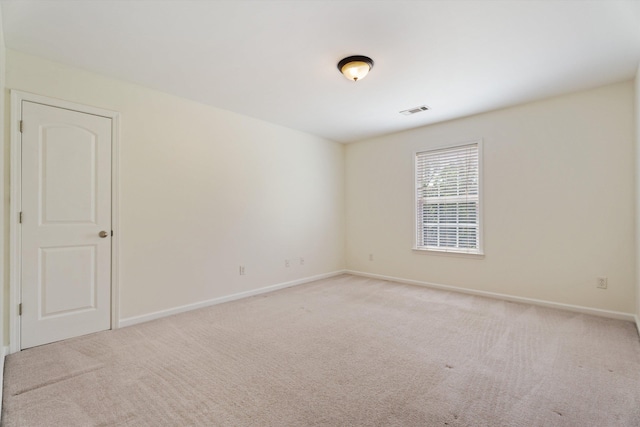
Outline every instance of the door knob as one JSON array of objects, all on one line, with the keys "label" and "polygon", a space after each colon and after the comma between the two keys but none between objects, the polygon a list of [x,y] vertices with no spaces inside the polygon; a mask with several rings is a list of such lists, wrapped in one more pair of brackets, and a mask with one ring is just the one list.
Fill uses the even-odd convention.
[{"label": "door knob", "polygon": [[104,238],[106,238],[108,236],[108,232],[106,231],[100,231],[99,233],[99,237]]}]

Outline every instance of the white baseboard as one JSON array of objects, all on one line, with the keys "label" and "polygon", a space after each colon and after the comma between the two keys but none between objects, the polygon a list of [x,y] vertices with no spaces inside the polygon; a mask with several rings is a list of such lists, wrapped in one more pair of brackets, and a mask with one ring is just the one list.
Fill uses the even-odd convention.
[{"label": "white baseboard", "polygon": [[619,312],[554,302],[510,295],[446,285],[381,275],[350,270],[346,270],[346,273],[354,275],[408,284],[422,286],[444,290],[451,291],[509,301],[514,302],[529,304],[545,307],[559,309],[610,318],[635,322],[638,327],[638,318],[630,313]]},{"label": "white baseboard", "polygon": [[281,289],[332,277],[346,273],[345,269],[332,272],[281,283],[243,292],[177,307],[137,316],[121,319],[118,323],[118,327],[125,327],[189,311],[236,300],[274,291]]}]

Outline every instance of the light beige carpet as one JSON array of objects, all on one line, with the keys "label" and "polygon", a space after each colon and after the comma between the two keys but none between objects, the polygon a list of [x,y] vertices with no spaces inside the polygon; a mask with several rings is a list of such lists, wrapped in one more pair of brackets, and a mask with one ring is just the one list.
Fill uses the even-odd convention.
[{"label": "light beige carpet", "polygon": [[4,426],[493,426],[640,426],[640,343],[633,323],[345,275],[114,331],[109,331],[31,349],[8,356],[6,362],[3,415]]}]

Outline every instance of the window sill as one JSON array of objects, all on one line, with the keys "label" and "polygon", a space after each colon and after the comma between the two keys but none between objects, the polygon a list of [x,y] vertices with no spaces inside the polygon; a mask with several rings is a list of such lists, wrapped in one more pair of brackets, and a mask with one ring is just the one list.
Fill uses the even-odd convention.
[{"label": "window sill", "polygon": [[443,251],[431,249],[426,249],[413,247],[412,250],[413,252],[432,255],[437,255],[457,257],[477,259],[485,259],[485,253],[470,253],[450,251]]}]

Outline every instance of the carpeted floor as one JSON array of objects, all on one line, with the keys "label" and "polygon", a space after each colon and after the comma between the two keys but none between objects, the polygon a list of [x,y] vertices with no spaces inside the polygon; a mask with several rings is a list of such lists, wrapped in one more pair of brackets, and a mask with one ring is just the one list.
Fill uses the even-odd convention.
[{"label": "carpeted floor", "polygon": [[463,426],[640,426],[640,343],[633,323],[345,275],[113,331],[109,331],[30,349],[6,357],[3,417],[3,426]]}]

